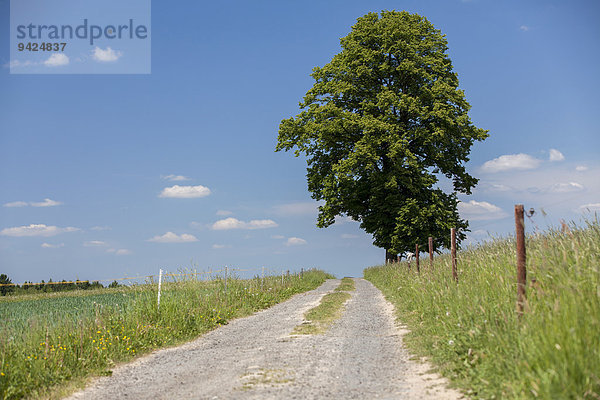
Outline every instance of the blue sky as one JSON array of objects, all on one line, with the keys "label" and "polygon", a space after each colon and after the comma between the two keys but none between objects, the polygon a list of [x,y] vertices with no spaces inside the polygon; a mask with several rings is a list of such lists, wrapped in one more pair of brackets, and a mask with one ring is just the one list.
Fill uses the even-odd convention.
[{"label": "blue sky", "polygon": [[470,242],[512,232],[514,203],[546,211],[535,215],[527,230],[558,224],[560,219],[580,221],[586,210],[600,210],[600,133],[596,119],[600,114],[598,66],[600,62],[600,5],[593,1],[418,1],[188,2],[184,3],[152,2],[152,68],[147,75],[10,74],[9,1],[0,0],[0,130],[0,270],[17,282],[46,279],[107,279],[156,273],[160,267],[173,271],[180,268],[215,269],[226,264],[242,268],[267,267],[274,270],[319,267],[338,275],[362,276],[362,268],[382,262],[384,251],[372,245],[372,238],[360,230],[357,223],[344,220],[327,229],[315,228],[316,208],[306,188],[305,161],[288,153],[274,153],[279,121],[298,113],[298,102],[312,85],[311,68],[325,64],[340,50],[339,39],[347,34],[357,18],[370,11],[405,10],[424,15],[447,36],[450,56],[472,109],[470,115],[476,126],[490,130],[490,138],[473,146],[468,170],[482,180],[472,196],[462,196],[461,213],[471,224]]}]

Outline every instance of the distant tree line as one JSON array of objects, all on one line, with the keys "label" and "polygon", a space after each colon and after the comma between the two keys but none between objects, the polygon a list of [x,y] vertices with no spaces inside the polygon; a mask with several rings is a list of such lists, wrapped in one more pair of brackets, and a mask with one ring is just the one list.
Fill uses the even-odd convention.
[{"label": "distant tree line", "polygon": [[[51,278],[47,283],[43,279],[40,283],[26,282],[20,285],[16,284],[14,285],[10,278],[5,274],[0,274],[0,296],[11,295],[28,294],[38,292],[59,292],[77,290],[85,290],[96,289],[105,287],[98,281],[77,280],[76,282],[63,280],[54,282]],[[112,288],[120,286],[118,282],[115,280],[107,287]]]}]

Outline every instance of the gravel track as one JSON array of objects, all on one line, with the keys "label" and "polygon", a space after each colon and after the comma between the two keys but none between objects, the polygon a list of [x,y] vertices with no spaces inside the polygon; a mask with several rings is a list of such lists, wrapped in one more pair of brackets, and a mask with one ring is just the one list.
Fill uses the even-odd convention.
[{"label": "gravel track", "polygon": [[336,288],[340,280],[329,280],[315,290],[295,296],[291,299],[249,317],[238,319],[182,346],[157,351],[132,363],[117,367],[112,376],[99,378],[86,389],[73,395],[68,399],[335,399],[460,399],[460,393],[445,388],[445,381],[436,375],[427,373],[428,365],[408,360],[410,356],[402,345],[403,330],[395,326],[392,306],[371,283],[362,279],[355,279],[356,289],[347,303],[342,317],[326,334],[290,336],[294,327],[302,322],[304,312],[318,304],[323,295]]}]

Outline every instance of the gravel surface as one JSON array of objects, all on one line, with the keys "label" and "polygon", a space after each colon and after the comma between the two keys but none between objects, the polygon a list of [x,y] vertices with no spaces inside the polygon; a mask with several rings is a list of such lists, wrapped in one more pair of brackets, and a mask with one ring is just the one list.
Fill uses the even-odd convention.
[{"label": "gravel surface", "polygon": [[329,280],[316,290],[295,296],[289,300],[249,317],[235,320],[183,346],[157,351],[134,362],[116,368],[112,376],[99,378],[86,389],[73,395],[69,399],[366,399],[460,399],[460,393],[445,388],[445,381],[436,375],[427,373],[427,364],[415,363],[402,345],[403,330],[394,323],[393,308],[370,282],[355,278],[356,289],[346,304],[343,316],[323,335],[290,335],[294,327],[302,322],[304,312],[318,304],[323,295],[336,288],[340,280]]}]

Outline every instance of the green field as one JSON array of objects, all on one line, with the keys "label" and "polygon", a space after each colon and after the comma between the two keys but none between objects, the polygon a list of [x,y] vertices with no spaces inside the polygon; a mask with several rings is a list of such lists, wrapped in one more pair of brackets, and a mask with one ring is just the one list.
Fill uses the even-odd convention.
[{"label": "green field", "polygon": [[420,276],[403,263],[365,269],[365,278],[374,283],[396,307],[398,317],[412,332],[405,338],[410,349],[420,355],[429,357],[445,376],[472,398],[489,399],[600,399],[600,223],[596,220],[583,227],[572,227],[570,232],[553,231],[527,236],[527,249],[528,297],[523,317],[519,318],[516,311],[516,259],[514,238],[498,239],[458,253],[459,283],[453,282],[449,255],[436,257],[433,270],[428,268],[428,261],[423,263]]},{"label": "green field", "polygon": [[245,280],[229,278],[226,287],[223,279],[208,281],[185,280],[165,283],[161,292],[160,310],[157,306],[157,285],[146,285],[102,290],[35,295],[31,298],[5,297],[0,302],[0,399],[16,399],[26,397],[58,397],[83,384],[87,376],[109,374],[113,366],[160,347],[182,343],[223,324],[231,319],[247,315],[286,299],[297,293],[316,288],[331,276],[319,270],[305,271],[302,277],[294,274],[288,277],[272,276]]},{"label": "green field", "polygon": [[52,328],[58,323],[75,323],[79,321],[93,319],[97,312],[108,309],[112,309],[117,312],[126,307],[135,297],[135,290],[127,289],[105,289],[100,293],[90,294],[84,291],[67,293],[60,295],[38,295],[31,299],[22,300],[18,297],[12,298],[0,299],[0,320],[2,324],[1,330],[14,333],[30,329],[32,325],[44,325]]}]

